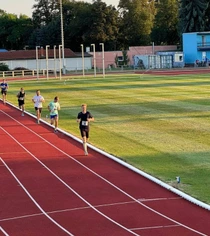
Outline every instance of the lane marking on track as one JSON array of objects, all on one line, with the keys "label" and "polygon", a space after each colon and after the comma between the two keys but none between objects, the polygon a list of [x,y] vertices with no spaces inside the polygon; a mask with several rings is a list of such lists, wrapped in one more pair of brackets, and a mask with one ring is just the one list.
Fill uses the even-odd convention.
[{"label": "lane marking on track", "polygon": [[66,233],[71,236],[73,236],[73,234],[72,234],[68,231],[52,218],[48,215],[36,201],[31,195],[20,181],[8,166],[0,156],[0,159],[7,169],[19,184],[28,196],[33,202],[42,213],[51,221],[56,225],[62,230]]},{"label": "lane marking on track", "polygon": [[157,198],[149,199],[141,198],[143,199],[138,199],[138,201],[142,202],[157,201],[162,201],[171,200],[175,200],[184,199],[181,197],[174,197],[170,198]]},{"label": "lane marking on track", "polygon": [[[60,210],[45,212],[48,214],[53,214],[65,212],[81,210],[90,209],[92,208],[89,206],[85,206],[87,207],[82,207],[72,208]],[[42,213],[35,213],[37,214],[33,214],[21,216],[13,217],[2,219],[0,219],[0,222],[7,221],[15,220],[18,219],[34,217],[39,216],[44,214]],[[106,204],[96,205],[94,206],[95,208],[106,207],[118,205],[133,204],[137,202],[134,201],[129,201],[131,202],[126,202],[114,203]]]},{"label": "lane marking on track", "polygon": [[[47,143],[77,163],[85,168],[98,177],[118,190],[123,193],[127,196],[147,209],[166,219],[187,229],[198,234],[203,236],[207,236],[207,235],[179,222],[157,211],[141,202],[137,199],[132,196],[121,189],[106,179],[89,168],[71,156],[63,151],[61,149],[54,145],[44,138],[29,128],[21,123],[17,120],[3,111],[1,110],[2,113],[9,117],[13,120],[19,124],[24,127],[32,133],[39,137]],[[44,166],[56,177],[60,179],[63,184],[70,188],[72,188],[69,186],[62,180],[53,172],[38,159],[35,157],[34,157],[38,162]],[[11,138],[15,140],[15,138],[11,135],[5,130],[4,130]],[[28,149],[24,148],[17,140],[15,141],[26,150]],[[1,126],[0,128],[3,129]]]},{"label": "lane marking on track", "polygon": [[[84,207],[70,208],[57,210],[53,211],[49,211],[45,213],[49,214],[53,214],[65,212],[81,210],[90,209],[90,207],[88,206]],[[130,204],[137,204],[136,201],[128,201],[126,202],[122,202],[112,203],[106,204],[94,205],[95,208],[107,207],[114,206]],[[42,213],[38,213],[34,214],[27,215],[12,217],[8,218],[0,219],[0,222],[14,220],[18,219],[34,217],[39,216],[44,214]],[[181,199],[183,198],[158,198],[158,200],[168,200]],[[152,199],[148,199],[148,201],[154,200]],[[146,201],[147,201],[147,199],[143,199]],[[2,166],[6,167],[3,165],[2,165]]]},{"label": "lane marking on track", "polygon": [[9,234],[7,234],[7,233],[0,225],[0,231],[2,231],[2,232],[5,236],[9,236]]},{"label": "lane marking on track", "polygon": [[133,228],[130,230],[143,230],[154,229],[167,228],[180,227],[180,225],[168,225],[164,226],[157,226],[147,227]]},{"label": "lane marking on track", "polygon": [[[101,212],[92,205],[80,195],[64,181],[58,176],[50,169],[43,163],[34,155],[28,150],[11,135],[5,130],[3,129],[5,128],[0,127],[4,132],[8,134],[9,138],[10,137],[17,143],[28,153],[44,167],[55,177],[69,189],[78,197],[94,210],[102,216],[118,226],[125,230],[134,235],[139,236],[139,235],[131,231],[127,228],[117,222],[103,213]],[[61,226],[49,216],[48,215],[38,204],[29,193],[18,179],[14,174],[9,168],[0,156],[0,159],[5,165],[9,171],[18,182],[31,199],[44,214],[50,219],[58,226],[62,227],[64,229],[62,226]],[[68,233],[71,235],[73,235],[69,233],[71,232]],[[66,231],[68,232],[67,229]]]},{"label": "lane marking on track", "polygon": [[[175,224],[177,225],[172,225],[158,226],[144,227],[134,228],[130,228],[131,231],[140,230],[156,229],[163,228],[180,227],[180,225]],[[53,214],[65,212],[80,210],[91,209],[88,205],[87,207],[82,207],[67,209],[54,211],[46,212],[48,214]],[[20,219],[34,217],[44,215],[43,213],[38,213],[40,214],[34,214],[22,216],[9,218],[4,219],[0,220],[0,222],[4,221],[8,221]],[[135,201],[132,201],[128,202],[123,202],[107,204],[104,204],[93,206],[97,208],[103,207],[106,207],[119,205],[132,204],[136,204],[136,202]],[[168,199],[170,199],[169,197]]]}]

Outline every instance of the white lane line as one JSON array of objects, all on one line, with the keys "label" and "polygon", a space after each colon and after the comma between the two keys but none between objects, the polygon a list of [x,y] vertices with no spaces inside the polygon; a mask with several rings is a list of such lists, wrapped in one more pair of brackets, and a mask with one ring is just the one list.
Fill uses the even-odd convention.
[{"label": "white lane line", "polygon": [[73,236],[73,234],[72,234],[63,227],[47,214],[42,208],[35,200],[31,195],[20,181],[8,166],[0,156],[1,163],[2,162],[4,164],[7,169],[19,184],[28,196],[33,202],[42,213],[51,221],[56,225],[62,230],[69,235]]},{"label": "white lane line", "polygon": [[[74,161],[88,170],[92,173],[106,182],[118,190],[123,193],[130,198],[146,208],[151,211],[166,219],[187,229],[193,232],[195,232],[203,236],[207,236],[207,235],[179,222],[161,213],[146,205],[136,199],[132,196],[121,189],[109,181],[92,170],[74,158],[57,147],[41,136],[26,126],[24,125],[14,118],[7,114],[3,111],[1,110],[2,114],[3,113],[19,124],[24,127],[31,132],[42,139],[43,140],[47,141],[45,142],[47,143]],[[44,165],[41,161],[37,159],[38,161]],[[14,139],[9,133],[7,134],[12,137]],[[20,145],[22,146],[21,143]]]},{"label": "white lane line", "polygon": [[157,198],[149,199],[141,198],[143,199],[138,199],[138,201],[143,202],[156,201],[160,201],[173,200],[184,199],[180,197],[173,197],[171,198]]},{"label": "white lane line", "polygon": [[0,225],[0,231],[2,231],[2,232],[5,236],[9,236],[9,234],[7,234],[7,233]]},{"label": "white lane line", "polygon": [[[85,207],[70,208],[68,209],[58,210],[46,212],[48,214],[53,214],[65,212],[81,210],[90,209],[92,208],[88,206]],[[18,219],[34,217],[39,216],[44,214],[42,213],[37,213],[35,214],[25,215],[21,216],[13,217],[8,218],[0,219],[0,222],[9,221]],[[136,205],[136,202],[132,201],[128,202],[114,203],[106,204],[96,205],[94,206],[95,208],[106,207],[120,205],[133,204],[135,203]]]},{"label": "white lane line", "polygon": [[[127,228],[115,221],[103,213],[101,212],[92,205],[80,195],[64,181],[58,176],[50,169],[43,163],[34,155],[28,150],[11,135],[5,130],[1,127],[0,127],[4,132],[8,134],[8,136],[9,136],[18,144],[29,154],[43,166],[55,177],[69,189],[78,197],[94,210],[105,218],[107,219],[118,226],[125,230],[134,235],[139,236],[139,235],[131,231]],[[2,159],[0,156],[0,160],[3,162],[10,172],[15,178],[21,186],[25,190],[28,195],[33,201],[37,206],[42,211],[46,214],[45,215],[49,217],[44,211],[32,197],[29,193],[24,187],[21,183],[16,177],[6,164]],[[54,221],[54,222],[58,223],[55,221]]]},{"label": "white lane line", "polygon": [[144,230],[153,229],[168,228],[181,227],[178,225],[168,225],[164,226],[157,226],[147,227],[133,228],[130,230]]}]

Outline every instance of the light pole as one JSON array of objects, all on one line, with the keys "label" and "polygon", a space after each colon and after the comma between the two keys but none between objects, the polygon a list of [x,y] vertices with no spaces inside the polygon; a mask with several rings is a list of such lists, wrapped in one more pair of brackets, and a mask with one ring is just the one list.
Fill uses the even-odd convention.
[{"label": "light pole", "polygon": [[91,44],[92,48],[93,46],[93,50],[94,64],[94,77],[96,77],[96,62],[95,49],[95,44]]},{"label": "light pole", "polygon": [[82,58],[82,66],[83,70],[82,68],[83,72],[83,78],[85,76],[84,69],[84,48],[83,44],[81,44]]},{"label": "light pole", "polygon": [[38,60],[39,60],[38,54],[38,50],[40,47],[41,46],[36,46],[36,62],[37,76],[37,81],[39,78],[39,64]]},{"label": "light pole", "polygon": [[60,0],[60,10],[61,26],[61,36],[62,52],[63,68],[63,74],[66,74],[65,60],[64,49],[64,31],[63,27],[64,29],[63,24],[63,13],[62,0]]},{"label": "light pole", "polygon": [[62,45],[59,45],[59,77],[61,81],[62,72],[61,74],[61,71],[62,66],[61,59],[61,51]]},{"label": "light pole", "polygon": [[57,77],[56,66],[56,45],[54,45],[54,71],[55,79]]},{"label": "light pole", "polygon": [[103,77],[105,77],[105,71],[104,58],[104,43],[100,43],[100,44],[102,48],[102,55],[103,69]]},{"label": "light pole", "polygon": [[48,58],[48,49],[50,46],[51,45],[46,45],[46,67],[47,77],[48,80],[49,76],[49,72],[48,69],[49,71]]}]

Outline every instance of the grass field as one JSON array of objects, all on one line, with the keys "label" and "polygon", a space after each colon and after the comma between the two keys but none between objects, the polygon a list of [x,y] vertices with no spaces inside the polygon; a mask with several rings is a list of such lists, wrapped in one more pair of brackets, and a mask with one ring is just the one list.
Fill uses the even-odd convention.
[{"label": "grass field", "polygon": [[40,89],[46,101],[44,105],[43,118],[48,114],[47,107],[48,104],[57,94],[60,98],[61,109],[60,114],[60,127],[80,138],[76,118],[82,103],[88,103],[88,110],[95,116],[95,122],[91,124],[90,141],[95,146],[116,156],[173,186],[176,186],[176,177],[180,175],[181,181],[178,187],[181,190],[200,200],[209,204],[210,200],[210,108],[209,94],[210,90],[210,75],[207,74],[203,75],[174,76],[128,75],[119,75],[94,78],[90,77],[84,78],[79,77],[60,80],[18,81],[8,81],[10,86],[8,94],[8,100],[17,105],[17,100],[16,95],[21,87],[25,88],[27,96],[26,103],[26,110],[34,114],[34,109],[31,100],[35,93],[36,89]]}]

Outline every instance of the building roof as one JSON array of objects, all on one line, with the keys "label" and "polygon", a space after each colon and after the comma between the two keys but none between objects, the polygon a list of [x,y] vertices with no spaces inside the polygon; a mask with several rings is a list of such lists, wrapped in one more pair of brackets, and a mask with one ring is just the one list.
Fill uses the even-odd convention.
[{"label": "building roof", "polygon": [[206,31],[204,32],[191,32],[183,33],[183,35],[187,35],[191,34],[198,35],[210,35],[210,31]]},{"label": "building roof", "polygon": [[[11,51],[1,52],[0,55],[0,60],[23,60],[32,59],[36,59],[36,50],[18,50],[16,51]],[[66,48],[65,48],[64,52],[65,58],[75,58],[79,56],[70,49]],[[46,58],[46,50],[43,48],[39,48],[38,51],[38,57],[39,59],[44,58],[42,59]],[[54,58],[54,49],[48,49],[48,58]],[[59,56],[59,51],[60,50],[56,49],[56,58],[60,57]],[[62,51],[61,54],[62,56]]]}]

